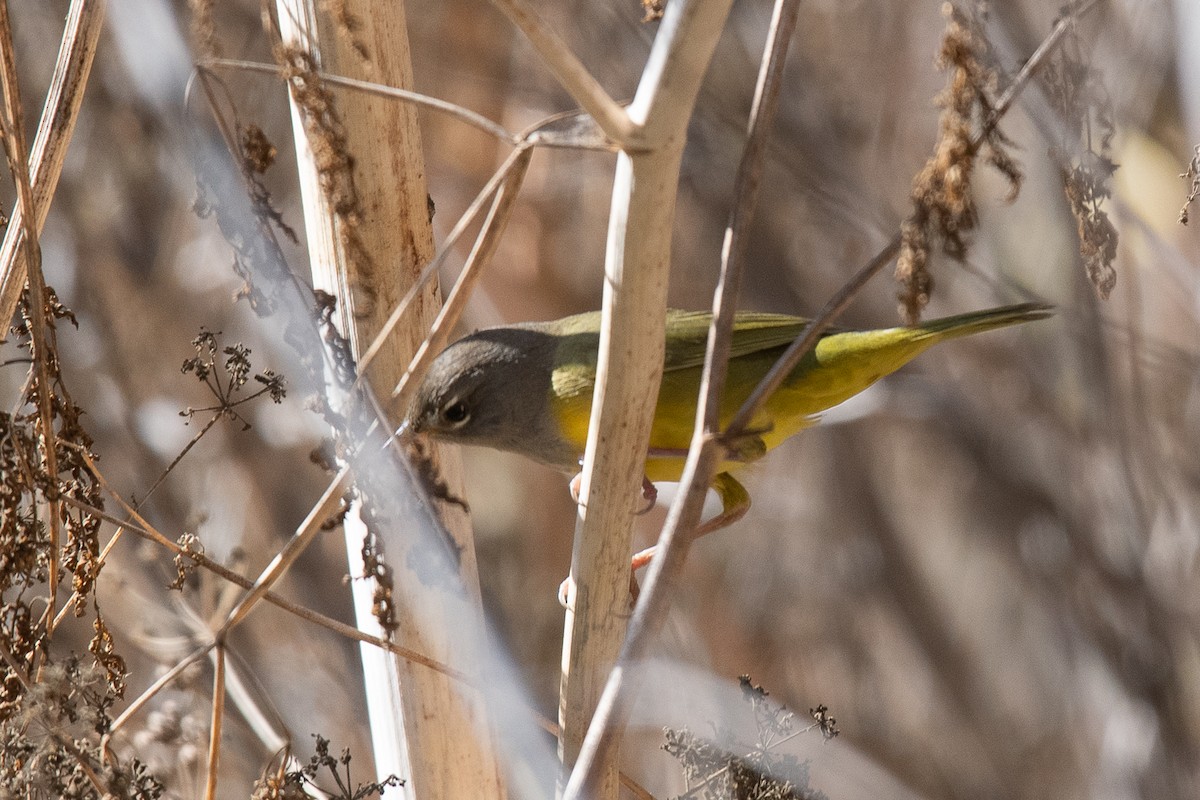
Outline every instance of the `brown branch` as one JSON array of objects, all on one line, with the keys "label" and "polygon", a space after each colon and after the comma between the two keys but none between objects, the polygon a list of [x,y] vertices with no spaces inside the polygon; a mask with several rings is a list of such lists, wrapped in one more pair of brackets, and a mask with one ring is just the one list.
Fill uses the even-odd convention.
[{"label": "brown branch", "polygon": [[[189,551],[157,530],[134,510],[131,505],[107,486],[97,472],[98,479],[107,493],[130,514],[132,520],[123,520],[70,497],[62,498],[65,502],[166,548],[176,555],[184,555],[199,566],[244,589],[252,589],[255,585],[254,581],[199,553]],[[417,652],[379,637],[375,637],[304,606],[296,604],[272,592],[267,592],[263,599],[279,608],[300,618],[348,638],[374,645],[408,660],[447,675],[466,684],[473,684],[472,680],[464,673]]]},{"label": "brown branch", "polygon": [[205,800],[215,800],[220,756],[220,745],[225,697],[225,647],[219,643],[215,648],[213,696],[207,769]]},{"label": "brown branch", "polygon": [[20,224],[23,236],[19,252],[28,276],[29,331],[33,344],[34,368],[37,374],[37,402],[47,483],[45,494],[49,509],[49,553],[48,576],[49,607],[47,636],[52,635],[59,576],[59,555],[61,536],[58,496],[57,439],[54,424],[50,338],[46,318],[46,288],[41,267],[41,254],[38,233],[33,221],[36,215],[31,184],[18,77],[7,2],[0,2],[0,85],[3,89],[4,130],[5,150],[17,191],[17,207],[21,212]]},{"label": "brown branch", "polygon": [[[32,190],[34,201],[31,212],[37,232],[43,227],[86,91],[86,83],[91,70],[103,22],[106,0],[73,0],[66,16],[66,23],[50,86],[34,140],[32,155]],[[18,256],[24,243],[26,210],[18,206],[5,233],[0,252],[0,318],[5,324],[13,317],[26,281],[24,262]]]}]

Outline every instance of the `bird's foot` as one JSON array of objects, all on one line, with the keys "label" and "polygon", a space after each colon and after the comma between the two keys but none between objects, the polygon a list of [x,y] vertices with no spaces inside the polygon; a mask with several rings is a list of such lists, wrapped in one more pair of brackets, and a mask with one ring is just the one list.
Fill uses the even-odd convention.
[{"label": "bird's foot", "polygon": [[[648,502],[643,508],[636,512],[638,516],[646,514],[653,508],[657,501],[658,491],[649,478],[644,476],[642,487],[642,497]],[[569,490],[572,498],[576,505],[582,506],[581,496],[583,475],[581,471],[575,475],[569,483]]]},{"label": "bird's foot", "polygon": [[647,502],[646,506],[636,513],[639,515],[644,515],[653,509],[657,501],[658,495],[658,490],[648,477],[643,476],[642,495]]}]

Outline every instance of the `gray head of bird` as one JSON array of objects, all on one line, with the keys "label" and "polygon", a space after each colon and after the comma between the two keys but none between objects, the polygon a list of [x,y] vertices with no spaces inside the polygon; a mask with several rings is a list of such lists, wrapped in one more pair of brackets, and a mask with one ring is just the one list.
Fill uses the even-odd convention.
[{"label": "gray head of bird", "polygon": [[406,421],[410,430],[450,442],[483,446],[517,453],[563,469],[571,469],[578,457],[562,437],[550,406],[556,337],[540,330],[516,327],[481,330],[451,345],[436,358],[420,387]]}]

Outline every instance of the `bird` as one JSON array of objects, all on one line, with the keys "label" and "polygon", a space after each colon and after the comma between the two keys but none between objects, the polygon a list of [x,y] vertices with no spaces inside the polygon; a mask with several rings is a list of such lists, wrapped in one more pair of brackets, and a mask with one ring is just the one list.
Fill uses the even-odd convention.
[{"label": "bird", "polygon": [[[597,370],[601,316],[598,310],[545,322],[530,322],[479,330],[450,345],[434,361],[418,389],[404,424],[411,432],[447,442],[481,446],[517,453],[571,475],[579,472],[586,443]],[[868,330],[827,329],[750,422],[747,433],[729,442],[712,484],[722,504],[722,512],[701,526],[696,537],[733,523],[749,510],[750,494],[732,474],[819,420],[820,413],[854,396],[939,342],[1045,318],[1054,313],[1051,305],[1023,303],[928,320],[917,325]],[[652,482],[678,482],[693,434],[711,312],[668,310],[662,380],[654,413],[644,471],[647,497],[652,498]],[[728,372],[720,403],[720,420],[723,428],[810,320],[792,315],[743,311],[735,315]],[[634,555],[630,566],[635,570],[649,562],[654,552],[651,547]]]}]

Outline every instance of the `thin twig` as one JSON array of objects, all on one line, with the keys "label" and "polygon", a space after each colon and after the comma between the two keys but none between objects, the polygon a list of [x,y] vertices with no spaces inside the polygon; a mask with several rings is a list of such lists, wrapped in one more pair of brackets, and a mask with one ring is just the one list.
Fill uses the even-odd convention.
[{"label": "thin twig", "polygon": [[[472,679],[464,673],[418,652],[359,630],[304,606],[296,604],[272,592],[267,592],[263,599],[279,608],[300,618],[351,639],[377,646],[408,660],[449,676],[464,683],[473,684]],[[175,554],[185,556],[199,566],[244,589],[252,589],[256,582],[199,553],[189,551],[167,537],[134,512],[129,503],[106,487],[105,491],[134,516],[138,524],[118,518],[73,498],[64,497],[64,502],[164,547]]]},{"label": "thin twig", "polygon": [[1069,14],[1060,19],[1047,37],[1024,63],[1018,73],[996,102],[991,113],[984,122],[982,129],[972,140],[973,146],[978,147],[985,137],[1004,115],[1028,82],[1042,65],[1046,58],[1076,23],[1080,19],[1089,13],[1097,4],[1099,0],[1087,0]]},{"label": "thin twig", "polygon": [[498,188],[488,215],[483,222],[479,236],[452,290],[446,297],[436,319],[404,374],[391,392],[389,406],[403,412],[432,362],[444,348],[465,307],[469,297],[495,252],[508,221],[532,154],[531,149],[523,148],[514,152],[520,155],[513,163],[505,182]]},{"label": "thin twig", "polygon": [[636,145],[639,129],[631,120],[627,111],[610,96],[565,43],[534,10],[521,0],[493,0],[493,4],[526,36],[566,91],[588,112],[608,137],[628,151]]},{"label": "thin twig", "polygon": [[101,751],[105,758],[111,758],[110,742],[113,735],[133,716],[140,711],[145,704],[173,681],[176,677],[190,666],[203,657],[217,644],[213,641],[200,647],[182,659],[161,676],[128,705],[109,726],[100,743]]},{"label": "thin twig", "polygon": [[199,441],[216,423],[223,415],[218,413],[213,415],[182,449],[179,453],[157,478],[155,482],[136,505],[140,508],[172,471]]},{"label": "thin twig", "polygon": [[315,506],[311,510],[292,537],[266,567],[247,594],[235,606],[218,632],[218,636],[223,636],[243,621],[256,604],[264,598],[271,586],[275,584],[302,553],[322,529],[325,522],[335,514],[339,504],[350,486],[351,469],[347,466],[342,468]]},{"label": "thin twig", "polygon": [[810,351],[822,334],[853,300],[869,280],[884,268],[899,252],[901,241],[900,234],[896,234],[874,258],[863,267],[828,301],[777,361],[740,408],[722,436],[733,438],[742,435],[749,427],[751,422],[768,398],[774,393],[803,357]]},{"label": "thin twig", "polygon": [[[318,71],[316,75],[325,83],[380,96],[393,98],[419,105],[450,115],[498,139],[514,146],[520,143],[522,137],[509,131],[486,117],[456,104],[412,91]],[[201,61],[199,66],[203,68],[220,68],[237,69],[280,76],[279,65],[250,61],[218,58]]]},{"label": "thin twig", "polygon": [[215,800],[220,756],[220,744],[222,728],[225,694],[225,647],[219,643],[215,649],[212,715],[211,716],[209,751],[207,765],[207,775],[205,796],[206,800]]}]

